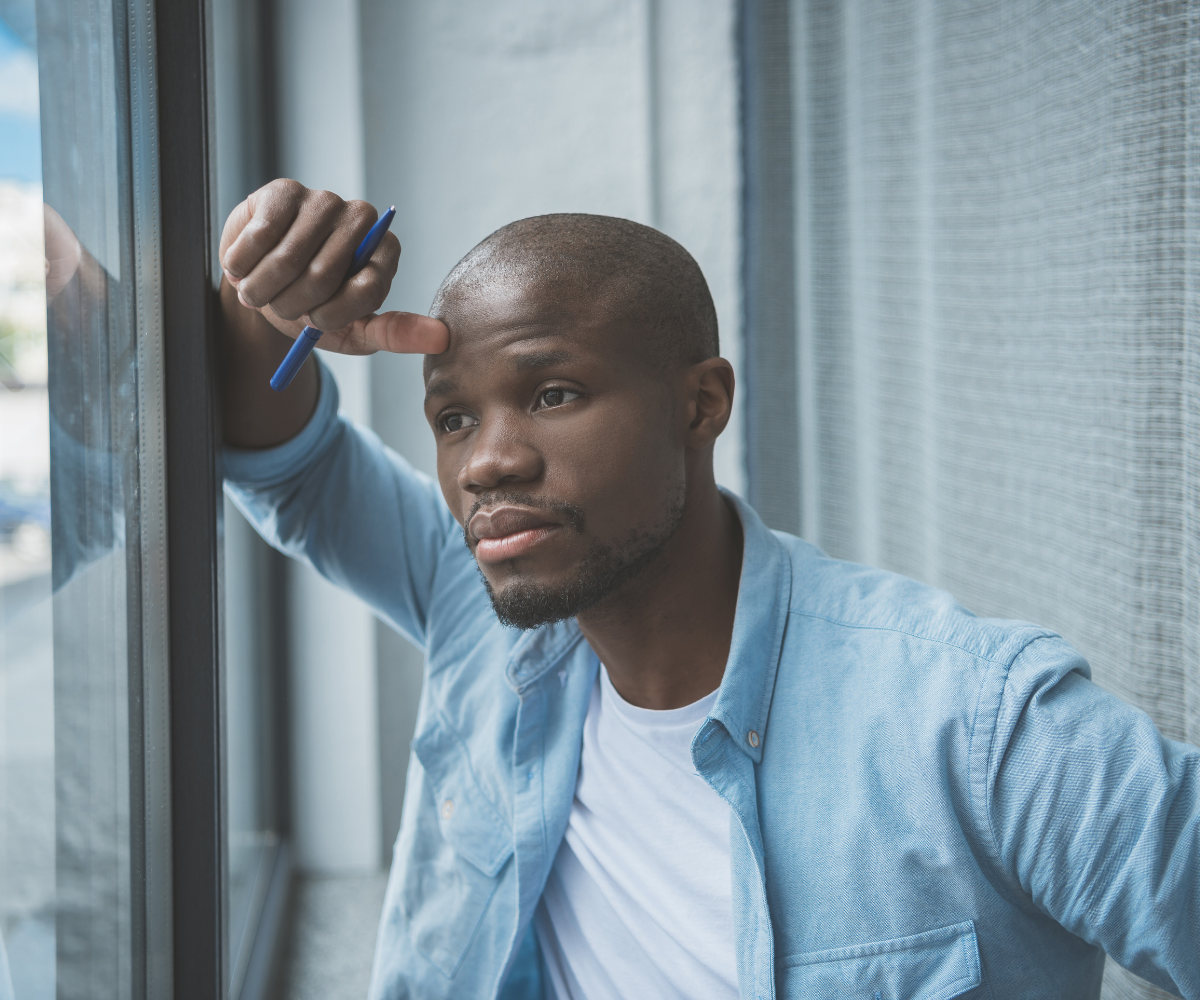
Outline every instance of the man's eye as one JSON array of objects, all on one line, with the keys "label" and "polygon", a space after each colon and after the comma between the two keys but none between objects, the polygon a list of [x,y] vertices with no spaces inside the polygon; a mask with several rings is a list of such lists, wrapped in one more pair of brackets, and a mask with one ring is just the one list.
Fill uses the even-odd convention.
[{"label": "man's eye", "polygon": [[467,428],[475,426],[479,423],[478,418],[469,414],[459,413],[452,413],[442,416],[440,419],[441,429],[446,433],[450,433]]},{"label": "man's eye", "polygon": [[581,393],[562,388],[552,388],[543,391],[539,396],[539,401],[542,407],[553,407],[560,406],[580,397]]}]

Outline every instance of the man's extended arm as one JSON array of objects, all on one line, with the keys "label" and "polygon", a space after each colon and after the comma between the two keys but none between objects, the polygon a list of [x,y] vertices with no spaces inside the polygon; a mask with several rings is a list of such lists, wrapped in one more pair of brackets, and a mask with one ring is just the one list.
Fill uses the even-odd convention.
[{"label": "man's extended arm", "polygon": [[371,433],[337,416],[337,387],[327,370],[322,374],[314,356],[307,361],[285,392],[272,391],[268,380],[306,322],[325,331],[319,347],[344,353],[367,354],[377,351],[441,352],[449,335],[440,321],[407,313],[372,314],[386,297],[401,249],[393,236],[386,237],[367,267],[349,281],[342,281],[354,250],[376,215],[369,205],[306,189],[292,181],[275,181],[256,192],[231,213],[221,240],[224,392],[227,487],[235,500],[270,544],[309,563],[334,582],[357,594],[416,642],[422,642],[432,583],[442,548],[457,529],[436,485],[389,450]]},{"label": "man's extended arm", "polygon": [[1200,997],[1200,748],[1162,738],[1149,717],[1086,680],[1083,660],[1061,639],[1047,637],[1027,646],[1009,668],[987,757],[986,830],[1004,875],[1072,933],[1103,948],[1113,959],[1145,979],[1185,997]]}]

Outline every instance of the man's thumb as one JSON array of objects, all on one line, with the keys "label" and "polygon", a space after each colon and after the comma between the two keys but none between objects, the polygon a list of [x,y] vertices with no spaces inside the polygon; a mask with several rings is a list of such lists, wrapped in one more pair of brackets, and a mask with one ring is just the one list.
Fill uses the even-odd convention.
[{"label": "man's thumb", "polygon": [[394,311],[381,314],[370,319],[366,331],[368,338],[374,342],[380,350],[397,353],[441,354],[449,345],[449,330],[443,322],[430,316],[405,312]]}]

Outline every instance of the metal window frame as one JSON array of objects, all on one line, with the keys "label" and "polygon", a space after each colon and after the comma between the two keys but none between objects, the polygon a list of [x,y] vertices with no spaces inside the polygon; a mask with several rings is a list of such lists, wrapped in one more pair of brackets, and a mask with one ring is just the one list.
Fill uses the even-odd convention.
[{"label": "metal window frame", "polygon": [[155,4],[160,194],[166,462],[170,677],[173,997],[226,1000],[228,979],[227,889],[221,580],[222,471],[220,467],[221,434],[211,247],[215,229],[210,0]]},{"label": "metal window frame", "polygon": [[[174,860],[171,894],[174,998],[225,1000],[234,987],[240,1000],[270,996],[277,975],[292,877],[287,769],[286,676],[282,556],[272,552],[268,605],[274,663],[270,667],[278,701],[275,714],[275,796],[281,841],[274,853],[250,952],[237,984],[231,984],[228,884],[223,593],[223,479],[218,337],[219,303],[215,292],[216,174],[211,0],[180,3],[156,0],[158,127],[161,215],[164,366],[168,562],[171,749],[171,841]],[[258,164],[266,175],[274,169],[273,2],[256,0],[261,61]]]}]

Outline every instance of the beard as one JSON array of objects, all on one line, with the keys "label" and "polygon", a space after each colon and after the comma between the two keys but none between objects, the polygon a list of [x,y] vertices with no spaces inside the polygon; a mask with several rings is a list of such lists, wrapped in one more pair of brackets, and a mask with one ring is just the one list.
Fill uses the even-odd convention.
[{"label": "beard", "polygon": [[[636,578],[658,559],[682,521],[687,496],[682,483],[679,489],[669,498],[660,517],[652,525],[635,528],[619,543],[593,542],[567,581],[550,585],[518,579],[497,593],[477,565],[497,618],[504,625],[525,630],[568,619],[595,606]],[[471,514],[486,504],[494,504],[503,500],[564,515],[569,526],[579,533],[584,531],[584,512],[574,505],[537,498],[527,494],[493,491],[477,499]]]}]

